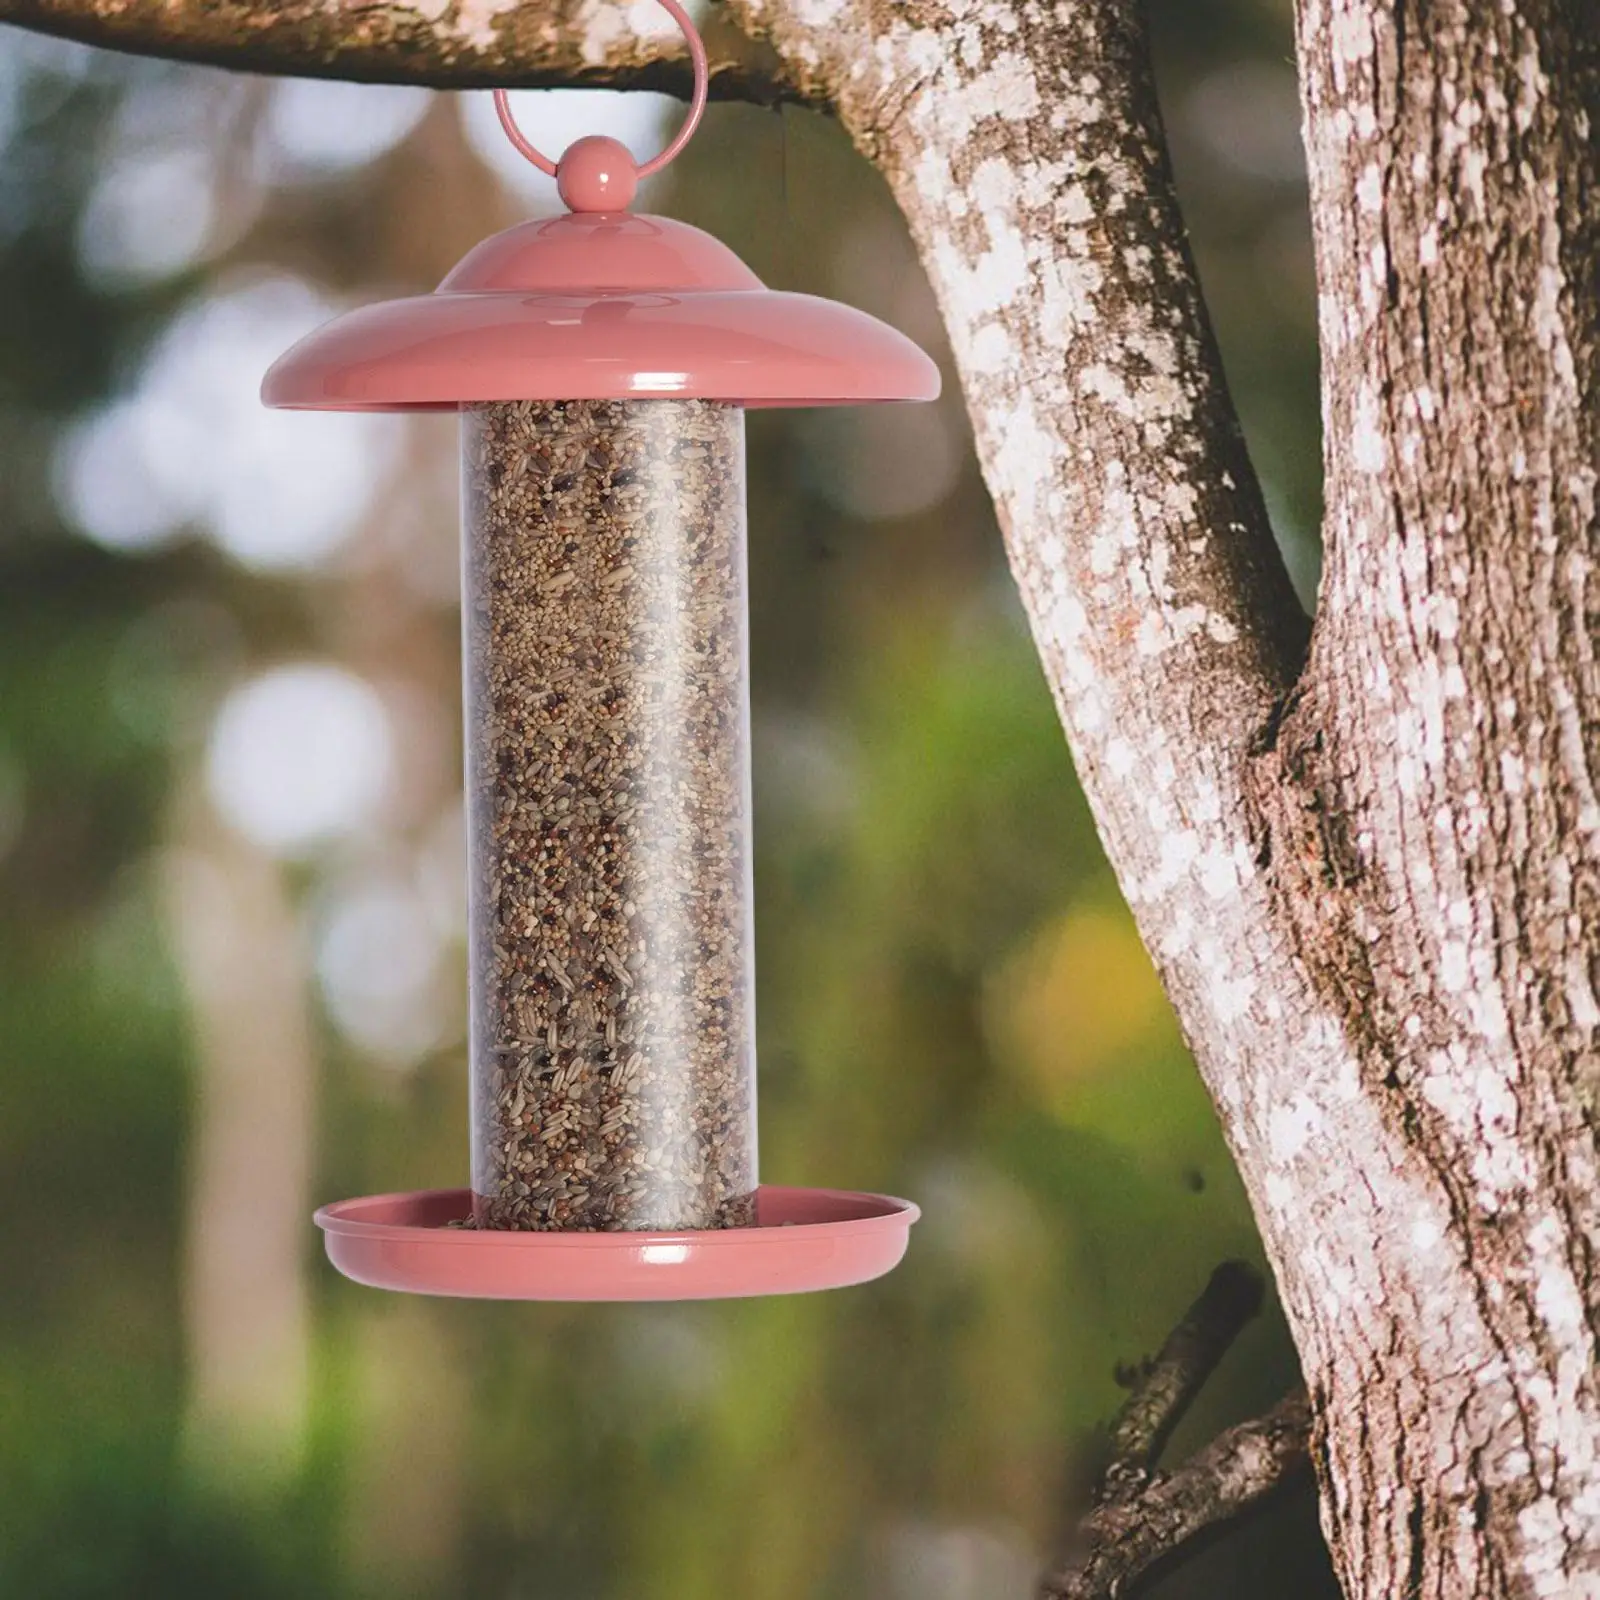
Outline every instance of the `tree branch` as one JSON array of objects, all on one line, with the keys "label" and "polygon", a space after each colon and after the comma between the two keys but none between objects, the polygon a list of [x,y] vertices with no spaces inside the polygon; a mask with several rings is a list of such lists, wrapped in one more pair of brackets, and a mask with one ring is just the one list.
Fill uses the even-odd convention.
[{"label": "tree branch", "polygon": [[1281,1488],[1305,1475],[1310,1465],[1311,1418],[1308,1397],[1298,1389],[1263,1416],[1226,1430],[1171,1474],[1158,1475],[1137,1495],[1106,1501],[1089,1514],[1081,1530],[1087,1554],[1046,1578],[1041,1587],[1041,1600],[1125,1600],[1162,1565],[1257,1509]]},{"label": "tree branch", "polygon": [[[0,0],[0,22],[119,51],[254,72],[463,89],[491,87],[603,87],[656,90],[687,98],[693,80],[681,40],[664,12],[661,31],[640,35],[614,0],[555,0],[550,4],[432,5],[413,0],[178,0]],[[711,97],[759,103],[820,103],[816,94],[802,94],[774,55],[740,32],[723,10],[714,7],[702,26],[709,59]]]},{"label": "tree branch", "polygon": [[1258,1507],[1276,1490],[1302,1474],[1309,1464],[1310,1412],[1305,1390],[1298,1388],[1268,1414],[1226,1430],[1172,1473],[1153,1473],[1163,1447],[1220,1360],[1261,1306],[1263,1283],[1246,1263],[1231,1260],[1221,1265],[1153,1358],[1141,1367],[1132,1391],[1109,1429],[1109,1458],[1097,1485],[1094,1508],[1078,1528],[1073,1558],[1041,1582],[1041,1600],[1108,1600],[1129,1595],[1150,1573]]},{"label": "tree branch", "polygon": [[[1348,1052],[1288,951],[1261,874],[1246,796],[1250,747],[1298,678],[1309,626],[1287,580],[1223,376],[1176,202],[1140,8],[1118,0],[1091,0],[1055,9],[989,0],[959,11],[852,0],[815,8],[767,0],[727,0],[745,27],[768,38],[800,84],[831,96],[843,124],[886,177],[909,223],[942,311],[1021,598],[1106,850],[1236,1147],[1247,1156],[1259,1148],[1286,1059],[1308,1080],[1341,1081]],[[1298,1242],[1269,1228],[1267,1245],[1279,1262]]]},{"label": "tree branch", "polygon": [[1264,1289],[1259,1275],[1243,1261],[1228,1261],[1217,1267],[1205,1289],[1170,1334],[1155,1358],[1145,1365],[1136,1384],[1110,1428],[1109,1459],[1101,1492],[1114,1496],[1144,1480],[1187,1409],[1241,1330],[1259,1311]]}]

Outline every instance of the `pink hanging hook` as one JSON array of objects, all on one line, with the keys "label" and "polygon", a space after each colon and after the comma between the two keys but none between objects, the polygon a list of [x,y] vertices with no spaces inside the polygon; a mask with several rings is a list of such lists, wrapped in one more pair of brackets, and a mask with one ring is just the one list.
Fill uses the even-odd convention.
[{"label": "pink hanging hook", "polygon": [[693,89],[687,117],[673,140],[655,157],[636,167],[619,141],[593,136],[575,142],[557,163],[550,160],[529,141],[517,125],[505,90],[494,90],[494,104],[500,123],[514,148],[541,171],[559,180],[563,197],[573,210],[597,210],[628,205],[637,180],[655,175],[679,155],[695,131],[704,112],[708,93],[708,66],[704,45],[696,28],[679,0],[658,0],[683,31],[693,68]]}]

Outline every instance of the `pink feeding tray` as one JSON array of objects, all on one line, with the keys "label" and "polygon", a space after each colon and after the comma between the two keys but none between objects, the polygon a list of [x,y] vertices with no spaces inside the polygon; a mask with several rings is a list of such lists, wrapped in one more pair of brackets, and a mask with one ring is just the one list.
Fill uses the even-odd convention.
[{"label": "pink feeding tray", "polygon": [[601,1301],[713,1299],[819,1290],[859,1284],[886,1274],[903,1259],[917,1206],[895,1197],[833,1190],[763,1186],[759,1191],[757,1227],[706,1231],[557,1233],[482,1230],[451,1226],[471,1214],[471,1192],[461,1189],[378,1195],[326,1205],[315,1213],[331,1262],[347,1277],[372,1287],[444,1296],[514,1300]]}]

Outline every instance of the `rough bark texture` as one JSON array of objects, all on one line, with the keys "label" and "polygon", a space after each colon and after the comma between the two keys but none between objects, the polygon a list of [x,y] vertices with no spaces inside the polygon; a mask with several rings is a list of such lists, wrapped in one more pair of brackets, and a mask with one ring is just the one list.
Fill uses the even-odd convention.
[{"label": "rough bark texture", "polygon": [[1307,1154],[1361,1174],[1376,1231],[1321,1228],[1296,1326],[1326,1431],[1329,1530],[1347,1583],[1359,1592],[1573,1596],[1600,1593],[1600,1399],[1594,1367],[1600,1312],[1600,1173],[1593,1130],[1600,1077],[1600,744],[1595,516],[1600,244],[1600,16],[1590,4],[1401,4],[1391,12],[1344,0],[1302,0],[1299,39],[1319,266],[1327,482],[1326,569],[1310,669],[1262,761],[1268,875],[1319,999],[1356,1051],[1354,1093],[1379,1121],[1383,1154],[1348,1140],[1344,1118],[1307,1108]]},{"label": "rough bark texture", "polygon": [[[1325,1525],[1351,1597],[1600,1596],[1600,1407],[1595,1388],[1600,1185],[1594,1127],[1600,1063],[1600,685],[1595,664],[1597,21],[1591,0],[1301,0],[1300,41],[1321,279],[1328,451],[1327,573],[1311,660],[1220,375],[1173,196],[1144,41],[1133,0],[733,0],[731,12],[776,54],[774,73],[723,87],[831,104],[903,205],[947,320],[982,460],[1041,656],[1107,848],[1218,1106],[1271,1255],[1319,1420]],[[441,82],[647,79],[629,39],[645,9],[515,10],[509,0],[418,0],[381,9],[195,0],[0,0],[0,15],[118,44],[256,67]]]}]

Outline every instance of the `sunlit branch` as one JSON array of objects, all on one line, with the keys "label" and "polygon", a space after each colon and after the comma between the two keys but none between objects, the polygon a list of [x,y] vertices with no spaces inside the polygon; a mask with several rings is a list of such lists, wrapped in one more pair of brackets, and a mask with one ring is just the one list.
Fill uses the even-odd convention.
[{"label": "sunlit branch", "polygon": [[[113,50],[252,72],[461,89],[492,87],[600,87],[653,90],[687,98],[691,83],[689,63],[674,32],[644,37],[621,25],[593,0],[560,0],[552,5],[519,5],[484,20],[456,6],[435,17],[434,7],[355,0],[332,6],[321,0],[0,0],[0,21]],[[771,105],[785,102],[819,104],[814,94],[801,92],[772,52],[753,42],[713,7],[702,28],[708,52],[712,98]]]}]

